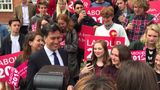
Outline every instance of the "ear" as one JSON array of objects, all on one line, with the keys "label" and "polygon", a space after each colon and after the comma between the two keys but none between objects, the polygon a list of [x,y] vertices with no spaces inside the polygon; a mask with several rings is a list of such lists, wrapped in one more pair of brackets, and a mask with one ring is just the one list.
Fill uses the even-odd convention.
[{"label": "ear", "polygon": [[32,46],[32,41],[29,41],[29,45]]}]

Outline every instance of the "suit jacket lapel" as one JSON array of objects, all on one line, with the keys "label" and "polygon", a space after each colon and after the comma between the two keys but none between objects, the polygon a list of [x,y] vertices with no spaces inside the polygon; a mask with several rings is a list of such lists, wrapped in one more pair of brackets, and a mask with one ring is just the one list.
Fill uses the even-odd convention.
[{"label": "suit jacket lapel", "polygon": [[30,19],[32,15],[32,11],[33,7],[29,4],[28,5],[28,11],[29,17]]},{"label": "suit jacket lapel", "polygon": [[67,53],[65,53],[60,49],[58,50],[61,57],[63,61],[64,65],[64,66],[68,66],[68,59],[67,55],[64,55]]},{"label": "suit jacket lapel", "polygon": [[42,57],[42,60],[45,60],[45,64],[47,65],[51,65],[51,63],[48,57],[44,48],[42,50],[41,56],[42,55],[41,59]]},{"label": "suit jacket lapel", "polygon": [[21,4],[18,8],[18,12],[20,13],[20,18],[21,16],[23,20],[23,14],[22,10],[22,6]]}]

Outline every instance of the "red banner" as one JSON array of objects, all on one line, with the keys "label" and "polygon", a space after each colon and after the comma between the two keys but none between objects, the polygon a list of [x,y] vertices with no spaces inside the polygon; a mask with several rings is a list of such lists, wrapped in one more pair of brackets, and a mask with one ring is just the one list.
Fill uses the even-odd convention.
[{"label": "red banner", "polygon": [[20,76],[18,72],[18,70],[13,67],[11,67],[11,69],[9,71],[9,76],[6,76],[6,80],[8,83],[9,84],[13,86],[17,86],[16,87],[18,86],[18,81],[19,83]]},{"label": "red banner", "polygon": [[146,52],[143,50],[133,50],[135,51],[131,51],[132,57],[132,58],[135,62],[137,60],[142,62],[146,62]]},{"label": "red banner", "polygon": [[89,8],[86,8],[86,10],[87,14],[93,18],[96,22],[103,23],[102,17],[100,16],[100,12],[102,8],[103,7],[93,7]]},{"label": "red banner", "polygon": [[78,39],[79,47],[83,49],[84,49],[84,46],[85,38],[83,37],[88,36],[94,35],[94,32],[95,34],[93,27],[90,26],[82,25],[81,31],[78,33]]},{"label": "red banner", "polygon": [[22,52],[17,52],[17,53],[5,55],[0,57],[0,81],[5,80],[5,77],[8,76],[9,76],[9,72],[10,68],[14,66],[14,63],[17,58],[21,53],[22,55]]},{"label": "red banner", "polygon": [[160,7],[160,1],[150,1],[150,8],[147,12],[147,13],[154,15],[153,21],[157,23],[160,23],[160,10],[159,5]]},{"label": "red banner", "polygon": [[22,78],[26,78],[27,72],[28,65],[27,67],[28,63],[28,59],[27,61],[23,63],[19,66],[16,68],[18,70],[19,74]]},{"label": "red banner", "polygon": [[[108,50],[111,50],[112,46],[113,48],[112,42],[112,38],[108,37],[93,36],[92,36],[86,36],[85,39],[85,47],[84,51],[85,49],[84,56],[84,61],[85,61],[90,58],[91,58],[92,52],[93,43],[97,40],[105,40],[107,43]],[[115,45],[120,44],[125,44],[125,38],[123,37],[116,37],[115,40]]]}]

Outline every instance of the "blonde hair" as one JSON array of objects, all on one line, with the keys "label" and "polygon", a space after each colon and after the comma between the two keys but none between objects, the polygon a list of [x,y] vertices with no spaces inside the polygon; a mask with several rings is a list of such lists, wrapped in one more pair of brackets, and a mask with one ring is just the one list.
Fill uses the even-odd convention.
[{"label": "blonde hair", "polygon": [[156,32],[157,34],[158,32],[158,39],[156,43],[155,44],[156,49],[159,50],[160,50],[160,24],[152,24],[148,26],[147,27],[144,33],[140,39],[141,42],[145,44],[146,43],[148,42],[146,37],[147,37],[148,30],[152,30]]},{"label": "blonde hair", "polygon": [[143,8],[145,12],[146,11],[148,10],[150,6],[148,2],[149,1],[143,0],[133,0],[133,8],[135,4],[136,5],[139,7]]},{"label": "blonde hair", "polygon": [[[67,3],[66,0],[58,0],[57,4],[56,7],[56,11],[57,13],[56,17],[60,16],[58,15],[61,14],[65,14],[68,9],[67,7]],[[65,4],[65,8],[66,9],[62,10],[59,8],[59,4],[58,3],[64,3]]]}]

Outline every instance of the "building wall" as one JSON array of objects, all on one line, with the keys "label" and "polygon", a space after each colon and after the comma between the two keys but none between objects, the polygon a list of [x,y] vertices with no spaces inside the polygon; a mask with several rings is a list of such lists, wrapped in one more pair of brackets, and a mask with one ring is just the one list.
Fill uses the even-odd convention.
[{"label": "building wall", "polygon": [[[13,16],[13,12],[0,12],[0,23],[4,24],[8,24],[8,22]],[[14,7],[20,4],[21,0],[13,0],[13,7]]]}]

